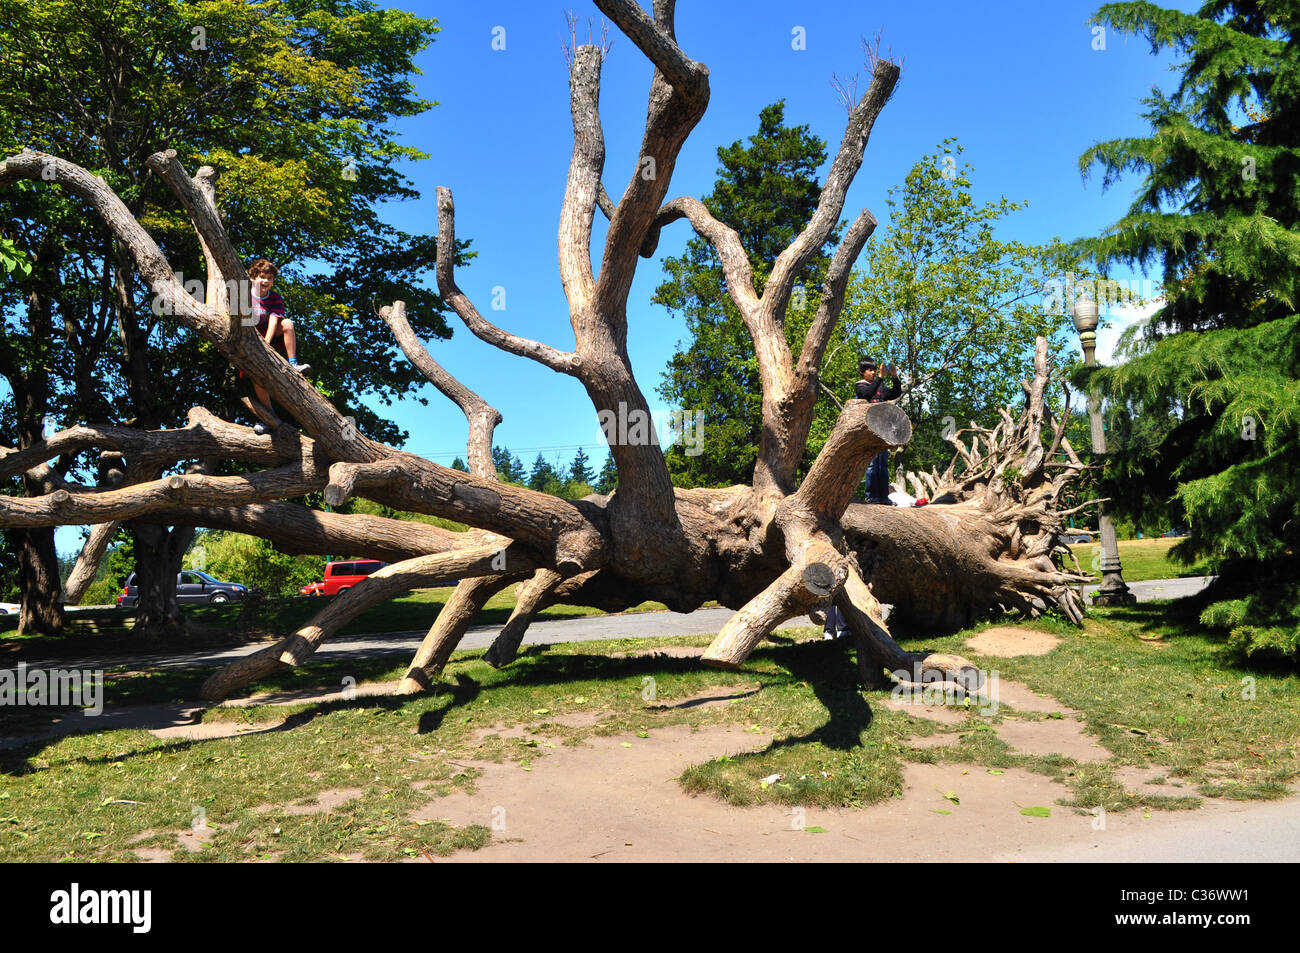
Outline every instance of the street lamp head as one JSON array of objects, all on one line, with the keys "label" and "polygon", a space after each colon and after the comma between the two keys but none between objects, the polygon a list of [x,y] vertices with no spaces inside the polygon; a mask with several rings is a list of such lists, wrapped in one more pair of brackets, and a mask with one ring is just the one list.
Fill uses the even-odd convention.
[{"label": "street lamp head", "polygon": [[1099,309],[1097,303],[1090,297],[1084,296],[1077,299],[1071,309],[1071,316],[1075,329],[1081,336],[1086,333],[1095,331],[1099,322]]}]

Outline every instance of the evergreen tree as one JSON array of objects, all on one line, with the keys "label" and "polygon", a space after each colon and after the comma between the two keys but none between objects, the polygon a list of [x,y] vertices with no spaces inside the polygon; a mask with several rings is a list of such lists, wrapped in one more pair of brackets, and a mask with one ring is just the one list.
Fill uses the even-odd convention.
[{"label": "evergreen tree", "polygon": [[1154,51],[1169,48],[1185,56],[1178,87],[1170,94],[1155,90],[1145,102],[1151,135],[1099,143],[1080,158],[1084,171],[1099,165],[1107,187],[1131,171],[1144,177],[1128,214],[1100,237],[1082,243],[1102,267],[1114,262],[1162,264],[1165,304],[1146,325],[1130,361],[1095,373],[1092,383],[1134,418],[1144,418],[1143,439],[1120,441],[1110,454],[1104,492],[1117,516],[1187,525],[1192,533],[1174,552],[1184,558],[1208,557],[1219,562],[1220,578],[1206,593],[1202,622],[1229,630],[1231,643],[1243,650],[1300,656],[1300,615],[1295,557],[1300,525],[1300,319],[1297,315],[1297,283],[1300,279],[1300,54],[1300,7],[1283,0],[1213,0],[1190,14],[1137,2],[1107,4],[1094,22],[1147,37]]},{"label": "evergreen tree", "polygon": [[596,478],[594,488],[597,493],[609,495],[617,488],[618,476],[612,453],[608,453],[606,460]]},{"label": "evergreen tree", "polygon": [[505,447],[494,446],[492,450],[492,456],[498,472],[498,476],[502,481],[517,484],[523,484],[525,476],[524,467],[518,456],[512,453]]},{"label": "evergreen tree", "polygon": [[[725,289],[721,266],[711,245],[697,236],[689,241],[684,255],[663,262],[669,277],[657,290],[653,301],[683,315],[691,342],[672,357],[659,393],[664,399],[683,409],[703,412],[706,439],[701,455],[689,456],[680,445],[671,447],[666,454],[674,481],[684,485],[723,486],[750,481],[761,435],[761,388],[753,342]],[[749,256],[759,294],[777,256],[791,243],[813,215],[821,190],[815,172],[826,159],[825,142],[811,133],[808,126],[785,126],[783,100],[761,110],[758,130],[745,145],[740,140],[717,150],[720,166],[713,192],[701,200],[716,218],[736,229]],[[787,311],[787,338],[800,342],[818,306],[812,289],[820,288],[830,257],[820,250],[805,268],[795,294]],[[837,231],[827,241],[833,245],[839,238]]]},{"label": "evergreen tree", "polygon": [[570,479],[573,483],[591,485],[593,478],[593,474],[589,465],[589,458],[580,446],[576,453],[570,469]]},{"label": "evergreen tree", "polygon": [[452,462],[450,468],[464,472],[470,472],[469,468],[465,462],[461,457],[457,456]]},{"label": "evergreen tree", "polygon": [[527,485],[532,489],[539,492],[553,492],[550,488],[558,486],[560,482],[558,475],[554,467],[539,453],[528,476]]}]

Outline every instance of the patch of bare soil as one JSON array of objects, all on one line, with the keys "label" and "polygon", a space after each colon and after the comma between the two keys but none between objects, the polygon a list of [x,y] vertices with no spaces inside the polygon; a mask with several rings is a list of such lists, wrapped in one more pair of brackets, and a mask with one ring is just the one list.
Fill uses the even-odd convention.
[{"label": "patch of bare soil", "polygon": [[[461,851],[447,859],[454,862],[519,861],[940,861],[1006,859],[1049,845],[1083,844],[1096,837],[1092,816],[1055,804],[1065,788],[1044,776],[1013,768],[996,775],[976,766],[910,764],[905,767],[905,797],[857,810],[763,806],[736,808],[707,796],[688,797],[675,780],[685,766],[723,755],[759,749],[770,743],[772,736],[751,734],[738,727],[713,726],[695,730],[679,725],[650,730],[649,737],[597,737],[584,746],[561,748],[533,760],[527,773],[516,764],[482,764],[475,794],[458,793],[430,801],[412,819],[441,819],[460,826],[479,824],[493,830],[493,842],[479,851]],[[1135,812],[1107,817],[1111,834],[1160,826],[1168,816],[1157,813],[1148,819]],[[1050,808],[1049,817],[1025,816],[1020,810],[1032,807]]]},{"label": "patch of bare soil", "polygon": [[960,742],[960,733],[943,733],[926,736],[916,736],[908,739],[908,744],[911,748],[919,750],[933,748],[955,746]]},{"label": "patch of bare soil", "polygon": [[390,696],[399,684],[398,680],[387,682],[368,682],[353,686],[344,686],[337,690],[325,692],[317,690],[282,691],[261,693],[243,698],[224,700],[219,707],[236,708],[270,705],[289,705],[307,703],[319,703],[374,696]]},{"label": "patch of bare soil", "polygon": [[965,646],[977,654],[989,656],[1008,657],[1031,655],[1045,655],[1057,646],[1062,640],[1058,637],[1038,630],[1001,626],[988,629],[965,641]]},{"label": "patch of bare soil", "polygon": [[[1081,713],[1067,707],[1051,696],[1034,692],[1026,684],[999,677],[996,683],[997,700],[999,705],[1006,704],[1019,711],[1034,712],[1049,714],[1058,712],[1065,715],[1081,715]],[[993,691],[992,685],[989,691]]]},{"label": "patch of bare soil", "polygon": [[542,722],[538,725],[505,725],[498,723],[478,730],[471,735],[468,742],[470,746],[477,747],[489,739],[495,737],[504,740],[531,738],[556,733],[546,732],[546,727],[551,725],[569,728],[587,728],[597,724],[606,718],[609,712],[602,709],[584,709],[561,714],[548,713],[543,716],[537,716]]},{"label": "patch of bare soil", "polygon": [[132,851],[139,861],[149,863],[169,863],[172,859],[172,851],[162,848],[137,848]]},{"label": "patch of bare soil", "polygon": [[205,844],[211,841],[215,834],[217,828],[226,829],[234,828],[235,824],[217,824],[213,825],[201,824],[184,831],[178,832],[177,838],[181,846],[191,852],[197,852],[202,850]]},{"label": "patch of bare soil", "polygon": [[1111,756],[1110,752],[1099,744],[1095,737],[1086,733],[1079,721],[1069,716],[1056,719],[1051,718],[1029,721],[1008,718],[994,727],[999,739],[1019,751],[1027,754],[1040,755],[1057,754],[1083,762],[1108,760]]},{"label": "patch of bare soil", "polygon": [[[1114,777],[1125,786],[1126,791],[1137,794],[1163,795],[1171,797],[1198,796],[1195,787],[1189,787],[1183,780],[1166,778],[1166,769],[1160,766],[1151,766],[1143,769],[1133,766],[1120,766],[1115,769]],[[1153,779],[1164,778],[1164,783],[1151,783]]]},{"label": "patch of bare soil", "polygon": [[229,722],[196,722],[188,724],[174,725],[163,728],[149,729],[151,734],[161,739],[204,740],[232,737],[269,731],[280,727],[282,722],[263,722],[251,723]]},{"label": "patch of bare soil", "polygon": [[[310,803],[304,804],[290,805],[283,808],[286,813],[292,815],[304,815],[330,812],[346,803],[362,796],[364,789],[360,788],[336,788],[319,792]],[[262,805],[254,810],[262,811],[274,809],[269,805]]]}]

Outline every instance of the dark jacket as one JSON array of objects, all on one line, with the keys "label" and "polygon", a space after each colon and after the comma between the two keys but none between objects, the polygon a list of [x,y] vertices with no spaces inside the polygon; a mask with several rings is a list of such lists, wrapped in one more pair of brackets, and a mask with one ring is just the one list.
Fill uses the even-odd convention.
[{"label": "dark jacket", "polygon": [[897,399],[901,393],[901,385],[897,376],[893,376],[891,385],[886,388],[884,378],[878,374],[870,383],[860,379],[855,386],[856,398],[873,402],[879,402]]}]

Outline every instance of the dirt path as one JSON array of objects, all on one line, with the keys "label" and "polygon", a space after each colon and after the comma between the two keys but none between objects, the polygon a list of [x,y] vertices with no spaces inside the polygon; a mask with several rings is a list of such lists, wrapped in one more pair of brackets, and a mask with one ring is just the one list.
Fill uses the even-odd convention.
[{"label": "dirt path", "polygon": [[[457,825],[483,824],[494,830],[490,846],[453,855],[449,862],[582,861],[845,861],[866,862],[1051,860],[1058,851],[1074,860],[1104,859],[1110,848],[1134,844],[1137,837],[1160,843],[1162,830],[1183,838],[1197,819],[1224,818],[1267,807],[1209,801],[1195,812],[1130,811],[1101,818],[1055,804],[1068,791],[1063,784],[1029,771],[1008,768],[997,775],[971,764],[908,764],[903,798],[856,810],[762,806],[740,809],[710,797],[685,795],[676,779],[686,767],[723,755],[763,749],[773,736],[746,732],[741,726],[701,728],[676,725],[649,731],[647,739],[632,735],[597,737],[578,747],[562,746],[533,761],[527,773],[515,763],[482,762],[475,794],[457,793],[431,802],[413,816],[417,819],[443,819]],[[1018,723],[1015,735],[999,727],[999,737],[1026,751],[1057,751],[1090,760],[1103,760],[1110,755],[1068,718]],[[1023,816],[1021,807],[1050,807],[1050,817]],[[955,794],[961,803],[953,804],[944,794]]]},{"label": "dirt path", "polygon": [[[857,810],[773,806],[735,807],[710,797],[686,795],[676,779],[686,767],[724,755],[759,750],[772,743],[772,735],[751,733],[738,726],[689,727],[678,725],[649,730],[647,739],[633,735],[596,737],[579,747],[560,747],[533,761],[527,773],[514,763],[483,762],[475,794],[458,793],[432,801],[414,817],[446,820],[456,825],[483,824],[494,830],[490,846],[453,855],[454,862],[531,861],[831,861],[882,862],[999,860],[1104,859],[1120,845],[1162,841],[1161,832],[1181,838],[1200,821],[1220,819],[1263,808],[1210,800],[1195,812],[1130,811],[1098,817],[1055,804],[1068,791],[1062,783],[1022,769],[990,770],[963,764],[908,764],[904,770],[904,797]],[[1079,714],[1015,681],[1000,682],[1000,701],[1019,711],[1061,714],[1060,718],[1003,721],[997,729],[1000,738],[1017,750],[1035,754],[1059,753],[1083,762],[1107,761],[1111,754],[1084,730]],[[1019,628],[983,632],[970,648],[999,656],[1049,652],[1056,637]],[[944,724],[965,720],[966,713],[949,706],[908,704],[891,698],[883,703]],[[1127,768],[1122,775],[1130,790],[1141,790],[1144,779],[1162,772]],[[917,747],[957,742],[954,734],[917,738]],[[1026,807],[1049,807],[1048,818],[1022,815]]]},{"label": "dirt path", "polygon": [[[517,762],[479,761],[475,792],[430,799],[411,820],[444,819],[456,825],[482,824],[493,831],[489,846],[447,857],[450,862],[535,861],[956,861],[1164,859],[1227,860],[1300,860],[1300,838],[1271,835],[1270,831],[1300,830],[1300,799],[1265,805],[1207,800],[1201,810],[1184,812],[1130,811],[1099,817],[1056,804],[1068,791],[1062,783],[1022,769],[991,770],[971,764],[906,764],[903,797],[862,809],[795,808],[771,805],[739,808],[707,796],[687,796],[677,779],[688,766],[769,746],[774,736],[735,726],[666,725],[639,735],[592,736],[580,744],[541,749],[526,772]],[[1106,761],[1111,755],[1084,727],[1079,714],[1015,681],[1001,680],[998,701],[1013,710],[996,728],[999,738],[1019,752],[1062,755],[1084,762]],[[131,727],[149,729],[159,736],[197,739],[277,730],[279,723],[201,722],[202,706],[152,705],[123,709],[96,720],[95,729]],[[1024,629],[989,629],[968,642],[968,648],[997,656],[1043,653],[1053,646],[1056,637]],[[970,717],[963,707],[877,698],[872,701],[950,726]],[[225,702],[227,707],[330,701],[340,694],[287,691]],[[1115,772],[1128,790],[1182,793],[1143,784],[1164,769],[1125,768]],[[957,743],[956,733],[914,738],[917,748]],[[386,694],[391,684],[357,685],[357,694]],[[727,698],[716,694],[684,704],[725,704]],[[1054,713],[1062,717],[1017,719],[1013,712]],[[1025,816],[1025,807],[1049,807],[1049,817]],[[507,737],[524,729],[503,725],[498,732]],[[64,724],[54,734],[87,726]],[[587,726],[601,715],[584,711]],[[655,650],[672,655],[685,646]]]}]

